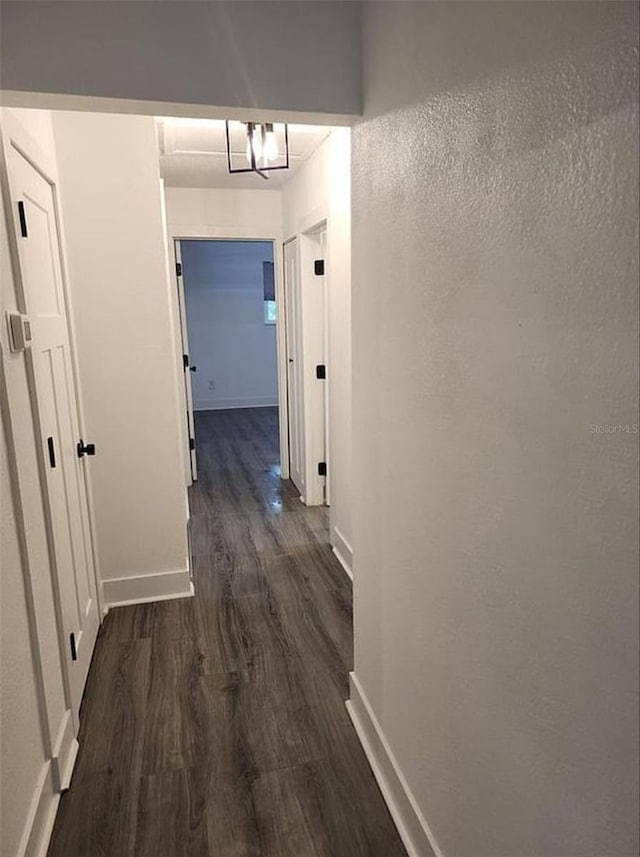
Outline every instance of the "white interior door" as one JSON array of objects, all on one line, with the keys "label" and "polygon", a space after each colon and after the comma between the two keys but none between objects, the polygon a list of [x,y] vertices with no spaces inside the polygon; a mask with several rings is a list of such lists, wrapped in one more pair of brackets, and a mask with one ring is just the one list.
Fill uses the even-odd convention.
[{"label": "white interior door", "polygon": [[182,354],[185,392],[187,436],[191,466],[191,476],[194,482],[197,478],[197,465],[195,443],[195,430],[191,374],[197,370],[195,366],[191,365],[189,347],[183,270],[181,252],[181,242],[176,240],[175,245],[177,286],[178,292],[178,302],[180,321],[180,330],[182,342]]},{"label": "white interior door", "polygon": [[16,229],[23,303],[31,328],[30,368],[39,425],[49,533],[54,563],[62,636],[63,659],[68,673],[72,708],[77,717],[99,623],[94,563],[90,533],[84,469],[87,465],[86,451],[81,457],[78,406],[70,352],[68,324],[63,283],[58,227],[53,186],[12,146],[7,155],[11,199]]},{"label": "white interior door", "polygon": [[305,480],[304,405],[303,386],[302,315],[298,251],[298,239],[293,239],[284,245],[286,335],[287,355],[288,389],[289,439],[289,470],[291,479],[298,489],[304,502],[306,485]]}]

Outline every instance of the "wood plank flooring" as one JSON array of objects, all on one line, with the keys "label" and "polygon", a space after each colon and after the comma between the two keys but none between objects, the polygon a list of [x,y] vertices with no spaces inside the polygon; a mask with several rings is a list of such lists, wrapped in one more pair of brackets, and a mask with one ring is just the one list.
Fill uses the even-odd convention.
[{"label": "wood plank flooring", "polygon": [[279,479],[277,408],[198,413],[196,422],[199,477],[191,492],[195,598],[112,609],[101,628],[83,702],[79,757],[70,790],[63,796],[47,857],[407,857],[344,708],[352,659],[351,585],[328,547],[328,509],[303,507],[292,483]]}]

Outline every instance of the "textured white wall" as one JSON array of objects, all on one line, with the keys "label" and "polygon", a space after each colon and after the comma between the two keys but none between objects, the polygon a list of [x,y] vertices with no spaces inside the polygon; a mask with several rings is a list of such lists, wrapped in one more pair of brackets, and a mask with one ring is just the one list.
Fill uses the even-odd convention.
[{"label": "textured white wall", "polygon": [[637,656],[637,435],[591,432],[591,424],[637,424],[638,237],[637,232],[637,5],[629,3],[369,3],[364,10],[365,121],[353,131],[354,540],[356,672],[403,773],[445,857],[631,857],[637,853]]},{"label": "textured white wall", "polygon": [[274,244],[265,242],[183,241],[181,246],[191,365],[196,364],[197,370],[192,376],[193,403],[196,410],[243,407],[278,406],[276,347],[276,326],[265,324],[264,308],[263,261],[273,261]]},{"label": "textured white wall", "polygon": [[347,564],[351,563],[352,524],[351,471],[351,232],[350,129],[335,129],[311,157],[283,188],[283,216],[285,240],[311,227],[323,218],[327,218],[327,237],[328,247],[327,280],[329,291],[329,379],[331,496],[331,540]]},{"label": "textured white wall", "polygon": [[313,111],[332,114],[359,114],[361,106],[360,35],[360,4],[351,2],[166,2],[58,2],[2,2],[1,7],[0,77],[4,89],[204,105]]},{"label": "textured white wall", "polygon": [[95,442],[99,451],[91,464],[100,564],[103,580],[141,576],[187,569],[186,526],[187,507],[183,465],[183,418],[175,369],[176,354],[166,267],[159,170],[153,118],[75,113],[55,113],[54,118],[70,274],[88,440]]}]

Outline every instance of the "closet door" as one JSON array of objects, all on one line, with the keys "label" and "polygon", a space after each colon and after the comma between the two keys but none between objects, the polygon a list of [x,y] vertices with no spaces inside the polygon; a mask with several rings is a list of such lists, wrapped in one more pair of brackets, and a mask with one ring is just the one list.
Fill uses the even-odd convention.
[{"label": "closet door", "polygon": [[94,563],[90,533],[84,469],[96,450],[80,436],[77,399],[71,357],[54,186],[9,139],[5,149],[20,276],[21,299],[31,335],[30,347],[26,349],[45,487],[45,504],[62,635],[63,660],[66,668],[73,712],[77,717],[99,623]]}]

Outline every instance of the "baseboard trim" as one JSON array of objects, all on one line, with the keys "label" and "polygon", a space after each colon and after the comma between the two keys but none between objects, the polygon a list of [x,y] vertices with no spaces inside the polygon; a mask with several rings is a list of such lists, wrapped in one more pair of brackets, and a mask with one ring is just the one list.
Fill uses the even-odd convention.
[{"label": "baseboard trim", "polygon": [[331,544],[333,552],[342,566],[344,570],[351,580],[353,580],[353,554],[352,549],[349,543],[345,538],[337,527],[332,527],[332,533]]},{"label": "baseboard trim", "polygon": [[46,857],[57,812],[60,796],[54,789],[51,764],[48,762],[43,765],[39,775],[25,825],[25,829],[17,853],[17,857]]},{"label": "baseboard trim", "polygon": [[78,742],[74,734],[71,710],[66,710],[53,749],[53,758],[43,765],[38,776],[20,844],[17,853],[17,857],[46,857],[59,804],[60,793],[69,787],[79,748]]},{"label": "baseboard trim", "polygon": [[212,400],[194,405],[194,411],[220,410],[250,408],[271,407],[277,407],[279,403],[277,396],[275,397],[234,398],[228,399]]},{"label": "baseboard trim", "polygon": [[380,725],[358,680],[356,674],[352,672],[350,676],[350,698],[345,704],[372,770],[409,857],[444,857],[435,840],[432,833],[417,804],[381,729]]},{"label": "baseboard trim", "polygon": [[53,749],[52,770],[53,787],[56,792],[61,792],[69,788],[70,783],[79,747],[78,742],[75,736],[71,710],[67,710],[64,717]]},{"label": "baseboard trim", "polygon": [[163,572],[147,575],[108,579],[103,581],[104,600],[107,608],[189,597],[193,596],[194,592],[188,568],[174,571]]}]

